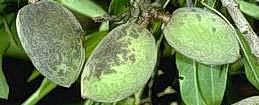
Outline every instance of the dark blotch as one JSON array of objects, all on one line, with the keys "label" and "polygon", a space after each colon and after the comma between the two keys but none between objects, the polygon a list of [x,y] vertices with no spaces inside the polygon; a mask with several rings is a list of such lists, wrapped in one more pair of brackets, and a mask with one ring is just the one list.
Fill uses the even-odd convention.
[{"label": "dark blotch", "polygon": [[133,62],[131,63],[135,63],[136,59],[136,58],[135,54],[131,54],[129,57],[129,60]]},{"label": "dark blotch", "polygon": [[211,21],[216,22],[216,19],[214,18],[211,19],[213,20]]},{"label": "dark blotch", "polygon": [[118,40],[122,39],[123,35],[123,32],[119,31],[117,32],[122,34],[120,35],[118,35],[114,37],[117,41]]},{"label": "dark blotch", "polygon": [[212,32],[215,33],[216,32],[216,28],[214,27],[212,27]]},{"label": "dark blotch", "polygon": [[105,71],[102,73],[107,74],[112,74],[117,72],[114,70],[108,70],[110,71]]},{"label": "dark blotch", "polygon": [[134,28],[133,26],[130,32],[128,32],[128,34],[129,36],[135,39],[137,39],[139,36],[139,32],[141,32],[141,29],[136,27]]},{"label": "dark blotch", "polygon": [[184,78],[185,77],[181,76],[180,75],[179,80],[184,80]]},{"label": "dark blotch", "polygon": [[192,12],[196,12],[197,10],[193,8],[191,10]]},{"label": "dark blotch", "polygon": [[[124,26],[120,26],[113,30],[107,35],[109,35],[101,44],[93,54],[91,58],[90,57],[92,68],[88,68],[91,69],[93,69],[92,70],[89,77],[94,76],[98,77],[99,79],[101,75],[107,75],[112,73],[116,73],[116,71],[112,69],[113,66],[117,66],[121,65],[126,64],[130,61],[134,62],[136,61],[136,57],[128,47],[132,42],[130,41],[134,39],[128,38],[131,37],[135,38],[139,37],[138,33],[139,30],[127,25],[122,25]],[[122,59],[118,57],[119,56],[123,57],[122,58]]]},{"label": "dark blotch", "polygon": [[247,34],[248,33],[247,29],[246,31],[242,32],[243,34]]},{"label": "dark blotch", "polygon": [[112,30],[115,32],[113,33],[120,34],[116,32],[120,32],[122,34],[127,34],[127,30],[129,27],[130,26],[125,26],[121,28],[119,29],[121,30]]},{"label": "dark blotch", "polygon": [[201,15],[200,14],[196,14],[196,19],[197,17],[198,21],[201,21]]},{"label": "dark blotch", "polygon": [[140,35],[136,32],[132,32],[128,34],[130,35],[128,36],[130,36],[135,39],[137,39],[139,36]]},{"label": "dark blotch", "polygon": [[183,25],[185,24],[183,21],[179,21],[178,24]]}]

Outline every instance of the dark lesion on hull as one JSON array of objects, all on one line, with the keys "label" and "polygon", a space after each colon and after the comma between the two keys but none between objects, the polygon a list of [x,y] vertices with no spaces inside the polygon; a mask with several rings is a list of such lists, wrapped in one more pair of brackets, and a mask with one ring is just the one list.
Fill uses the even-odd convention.
[{"label": "dark lesion on hull", "polygon": [[200,14],[198,12],[196,15],[197,20],[200,21],[201,21],[202,18]]},{"label": "dark lesion on hull", "polygon": [[110,32],[111,35],[106,38],[101,44],[96,51],[95,51],[90,59],[91,60],[89,65],[87,66],[93,66],[89,68],[91,72],[89,76],[83,79],[88,79],[92,76],[94,76],[98,78],[99,80],[102,75],[108,75],[117,72],[111,67],[123,65],[127,65],[130,63],[135,63],[136,61],[136,56],[134,52],[136,50],[133,48],[129,48],[130,45],[133,44],[133,40],[137,39],[139,36],[139,32],[141,32],[142,31],[138,28],[136,28],[130,27],[126,25],[124,26],[119,26],[119,29],[116,29]]}]

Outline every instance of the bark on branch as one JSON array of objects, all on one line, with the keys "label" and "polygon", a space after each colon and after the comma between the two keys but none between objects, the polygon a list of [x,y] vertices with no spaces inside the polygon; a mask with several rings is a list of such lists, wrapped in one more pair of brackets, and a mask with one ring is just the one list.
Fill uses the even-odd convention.
[{"label": "bark on branch", "polygon": [[235,23],[235,24],[239,30],[245,38],[249,45],[253,54],[257,57],[259,57],[259,39],[246,19],[240,10],[239,7],[238,2],[237,4],[236,0],[221,0],[223,6],[226,7],[233,20]]},{"label": "bark on branch", "polygon": [[38,0],[28,0],[28,3],[31,4],[36,4],[36,2],[40,1]]}]

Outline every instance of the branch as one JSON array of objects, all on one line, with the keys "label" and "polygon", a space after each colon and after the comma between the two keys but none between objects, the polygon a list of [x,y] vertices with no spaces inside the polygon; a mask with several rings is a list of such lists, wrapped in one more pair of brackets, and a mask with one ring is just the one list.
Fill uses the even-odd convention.
[{"label": "branch", "polygon": [[238,4],[235,0],[221,0],[223,6],[226,7],[230,15],[235,23],[235,24],[239,30],[245,38],[249,45],[253,54],[257,57],[259,57],[259,39],[246,19],[240,10]]},{"label": "branch", "polygon": [[36,4],[36,2],[40,1],[38,0],[28,0],[28,3],[31,4]]}]

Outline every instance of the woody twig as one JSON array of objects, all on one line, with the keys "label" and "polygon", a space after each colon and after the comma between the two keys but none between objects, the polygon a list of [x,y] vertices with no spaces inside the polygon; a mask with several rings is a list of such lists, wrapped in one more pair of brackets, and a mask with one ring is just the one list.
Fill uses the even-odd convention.
[{"label": "woody twig", "polygon": [[221,0],[223,6],[226,7],[235,24],[239,30],[245,38],[248,43],[250,48],[251,48],[252,53],[257,57],[259,58],[259,39],[246,19],[240,10],[239,7],[238,3],[234,0]]}]

